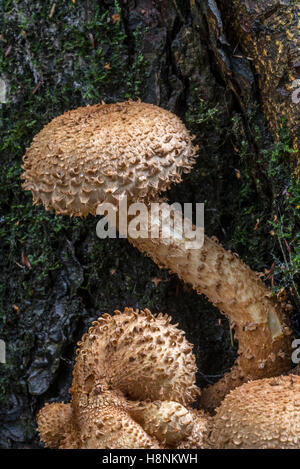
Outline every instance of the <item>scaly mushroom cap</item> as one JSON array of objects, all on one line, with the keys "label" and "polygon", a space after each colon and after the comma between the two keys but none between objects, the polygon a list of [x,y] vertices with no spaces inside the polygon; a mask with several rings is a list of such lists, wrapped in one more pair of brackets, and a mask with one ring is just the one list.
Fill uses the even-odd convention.
[{"label": "scaly mushroom cap", "polygon": [[139,422],[142,427],[147,431],[147,433],[155,437],[161,442],[169,447],[174,447],[180,442],[189,436],[193,429],[194,425],[194,414],[182,405],[177,402],[169,401],[156,401],[154,402],[130,402],[128,406],[128,411],[135,421]]},{"label": "scaly mushroom cap", "polygon": [[39,412],[37,416],[38,431],[41,439],[47,448],[74,449],[116,449],[120,448],[125,449],[130,449],[159,448],[159,442],[154,438],[150,437],[142,427],[128,415],[128,413],[121,408],[114,406],[99,406],[96,395],[83,407],[80,419],[82,424],[79,430],[76,427],[76,423],[73,418],[71,405],[60,403],[46,404]]},{"label": "scaly mushroom cap", "polygon": [[58,403],[53,403],[49,404],[46,404],[39,412],[37,416],[38,431],[41,439],[45,444],[46,447],[51,448],[58,448],[61,444],[64,438],[64,434],[70,432],[71,430],[72,409],[70,404]]},{"label": "scaly mushroom cap", "polygon": [[104,202],[116,203],[126,195],[129,201],[138,201],[149,200],[168,188],[172,182],[180,182],[182,172],[189,172],[194,162],[195,149],[189,132],[177,116],[159,107],[146,103],[129,101],[123,103],[94,105],[80,108],[66,113],[54,119],[37,134],[23,157],[25,171],[22,176],[24,189],[32,191],[34,204],[42,202],[47,210],[54,209],[57,214],[83,216],[96,213],[97,206]]},{"label": "scaly mushroom cap", "polygon": [[195,375],[196,371],[195,358],[192,352],[192,345],[187,342],[183,331],[179,330],[176,325],[169,324],[172,318],[164,314],[152,315],[148,309],[139,312],[126,307],[123,313],[116,311],[114,316],[105,314],[94,323],[79,345],[78,353],[73,375],[72,395],[75,403],[77,396],[88,395],[97,386],[106,385],[127,395],[130,399],[143,401],[149,398],[151,401],[162,400],[174,401],[186,405],[194,401],[199,392],[195,384]]},{"label": "scaly mushroom cap", "polygon": [[210,443],[214,448],[225,449],[294,449],[300,447],[300,376],[291,375],[272,378],[268,378],[249,382],[230,392],[221,404],[212,420],[212,432],[210,438]]}]

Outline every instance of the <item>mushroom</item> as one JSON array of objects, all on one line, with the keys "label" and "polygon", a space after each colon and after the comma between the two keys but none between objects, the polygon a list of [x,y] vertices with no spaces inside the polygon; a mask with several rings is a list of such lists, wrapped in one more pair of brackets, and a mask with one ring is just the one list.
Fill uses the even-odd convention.
[{"label": "mushroom", "polygon": [[212,429],[209,439],[210,446],[217,449],[299,449],[300,443],[300,376],[290,375],[273,378],[267,378],[246,383],[230,392],[221,404],[212,420]]},{"label": "mushroom", "polygon": [[192,345],[188,343],[182,331],[170,323],[171,317],[162,314],[154,315],[148,310],[141,311],[125,308],[124,312],[116,311],[113,316],[105,314],[95,322],[79,343],[73,374],[73,381],[71,391],[72,397],[71,404],[54,403],[45,405],[38,413],[37,420],[40,437],[47,447],[58,448],[150,448],[175,447],[189,438],[194,429],[194,423],[202,428],[203,432],[195,437],[195,446],[204,446],[209,421],[204,413],[195,415],[195,411],[188,408],[199,394],[199,390],[195,384],[195,358],[192,352]]},{"label": "mushroom", "polygon": [[[22,176],[24,189],[32,191],[34,204],[42,202],[47,210],[54,209],[57,214],[83,216],[96,213],[98,207],[107,202],[113,203],[117,209],[127,197],[128,203],[158,201],[158,194],[167,189],[172,182],[180,182],[182,173],[190,171],[195,160],[196,150],[188,131],[177,116],[154,105],[130,101],[122,103],[94,105],[76,109],[54,119],[37,134],[23,158],[25,171]],[[229,390],[251,379],[279,375],[289,369],[291,349],[290,330],[283,310],[258,275],[248,267],[233,253],[224,249],[216,239],[205,236],[202,248],[195,249],[184,235],[175,231],[167,237],[128,237],[129,241],[141,251],[146,253],[162,268],[167,268],[193,287],[199,294],[203,294],[227,316],[239,343],[239,356],[233,368],[220,381],[203,392],[203,405],[210,410],[217,406]],[[165,203],[165,215],[175,218],[178,213]],[[142,223],[150,234],[153,226],[153,222],[143,218]],[[161,222],[159,217],[153,221],[160,230]]]},{"label": "mushroom", "polygon": [[194,417],[192,430],[188,436],[184,439],[177,445],[176,449],[210,449],[209,437],[211,429],[211,417],[202,410],[192,409],[193,417]]},{"label": "mushroom", "polygon": [[[38,429],[40,436],[46,447],[56,449],[120,449],[124,448],[133,449],[138,449],[142,448],[147,449],[159,448],[158,441],[148,435],[139,424],[138,424],[121,408],[114,406],[105,405],[99,406],[96,400],[91,398],[82,411],[81,411],[79,420],[83,427],[77,428],[78,425],[70,404],[63,404],[59,403],[46,404],[39,412],[37,416]],[[70,408],[71,415],[69,420],[67,412]],[[63,408],[65,408],[64,412],[60,414]],[[58,418],[60,425],[56,424]]]}]

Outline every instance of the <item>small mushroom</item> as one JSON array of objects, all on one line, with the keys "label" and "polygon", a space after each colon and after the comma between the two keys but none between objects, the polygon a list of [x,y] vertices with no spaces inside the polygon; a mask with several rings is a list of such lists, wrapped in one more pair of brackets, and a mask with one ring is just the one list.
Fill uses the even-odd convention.
[{"label": "small mushroom", "polygon": [[300,376],[300,365],[298,365],[292,369],[289,374],[292,374]]},{"label": "small mushroom", "polygon": [[[95,214],[99,205],[109,201],[117,206],[126,196],[129,203],[141,201],[148,203],[159,200],[158,195],[169,187],[172,182],[180,182],[182,173],[190,171],[195,160],[196,150],[188,131],[177,116],[154,105],[130,101],[122,103],[97,105],[76,109],[54,119],[35,136],[31,145],[24,156],[23,188],[32,191],[34,204],[43,203],[46,209],[54,209],[57,214],[80,216]],[[141,251],[147,253],[160,267],[168,269],[193,287],[200,294],[204,294],[228,317],[239,344],[239,356],[231,372],[226,374],[220,381],[203,392],[203,405],[210,410],[217,406],[229,390],[251,379],[278,375],[288,370],[290,365],[291,347],[290,332],[287,319],[281,307],[257,274],[248,267],[232,251],[227,251],[214,239],[205,236],[202,249],[190,248],[190,241],[183,235],[174,232],[172,237],[129,237],[129,241]],[[172,216],[173,210],[165,203],[166,215]],[[147,230],[151,234],[150,220],[144,220]]]},{"label": "small mushroom", "polygon": [[[203,429],[209,422],[204,413],[197,415],[188,407],[200,393],[195,384],[196,366],[191,344],[187,342],[182,331],[170,323],[171,318],[164,314],[152,315],[148,309],[140,312],[126,307],[123,313],[116,311],[114,316],[105,314],[95,322],[79,343],[73,374],[73,381],[71,391],[72,397],[71,404],[46,404],[37,415],[38,431],[45,446],[53,448],[152,448],[175,447],[189,438],[194,430],[194,423],[198,425],[201,419]],[[205,445],[206,431],[195,437],[195,445]]]},{"label": "small mushroom", "polygon": [[267,378],[246,383],[230,392],[221,404],[212,420],[212,430],[209,440],[211,447],[218,449],[298,449],[300,445],[300,376],[290,375],[273,378]]},{"label": "small mushroom", "polygon": [[176,448],[179,449],[210,449],[209,437],[211,429],[211,417],[202,410],[191,409],[193,416],[193,427],[189,435],[178,444]]},{"label": "small mushroom", "polygon": [[38,425],[39,433],[43,435],[43,439],[47,444],[48,448],[57,448],[65,444],[65,438],[66,434],[70,434],[72,430],[72,409],[70,404],[58,403],[52,403],[50,404],[46,404],[41,410],[38,415]]}]

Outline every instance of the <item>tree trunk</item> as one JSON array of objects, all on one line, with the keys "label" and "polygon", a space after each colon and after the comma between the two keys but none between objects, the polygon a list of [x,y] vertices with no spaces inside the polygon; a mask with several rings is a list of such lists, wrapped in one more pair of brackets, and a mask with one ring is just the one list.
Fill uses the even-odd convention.
[{"label": "tree trunk", "polygon": [[[127,306],[171,314],[194,345],[199,371],[197,383],[203,387],[219,380],[235,361],[237,346],[228,323],[216,308],[174,276],[160,269],[123,239],[99,240],[96,235],[96,219],[75,220],[45,212],[44,207],[32,207],[31,195],[20,188],[21,158],[36,133],[55,116],[67,110],[88,104],[138,98],[162,106],[178,114],[195,135],[199,150],[198,163],[183,182],[167,194],[170,202],[205,202],[205,234],[217,236],[227,249],[233,249],[253,269],[265,273],[283,297],[285,288],[297,307],[296,265],[293,257],[298,245],[295,236],[299,226],[293,171],[283,157],[271,166],[270,149],[273,143],[267,122],[275,133],[276,118],[286,115],[291,129],[299,137],[299,116],[290,97],[292,76],[297,80],[299,36],[295,28],[296,2],[252,2],[269,5],[256,11],[249,2],[162,0],[123,0],[117,9],[114,0],[77,2],[66,0],[54,3],[24,0],[17,2],[6,2],[0,20],[1,31],[0,50],[0,141],[2,170],[0,177],[0,256],[3,261],[0,276],[0,338],[6,342],[6,364],[0,364],[0,447],[39,447],[35,416],[45,402],[68,400],[76,344],[93,320],[105,313]],[[277,207],[292,211],[289,220],[290,237],[277,237],[277,229],[268,222],[278,223]],[[295,309],[290,318],[295,334],[300,332],[300,313]],[[293,155],[285,134],[283,153]]]}]

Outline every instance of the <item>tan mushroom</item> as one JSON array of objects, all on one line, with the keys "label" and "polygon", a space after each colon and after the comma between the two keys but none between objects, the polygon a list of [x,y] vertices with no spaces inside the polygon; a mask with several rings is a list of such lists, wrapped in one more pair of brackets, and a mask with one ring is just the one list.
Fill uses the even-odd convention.
[{"label": "tan mushroom", "polygon": [[209,440],[210,445],[217,449],[299,449],[300,445],[300,376],[290,375],[273,378],[267,378],[246,383],[230,392],[221,404],[212,420],[212,430]]},{"label": "tan mushroom", "polygon": [[297,365],[295,368],[291,369],[289,374],[292,374],[300,376],[300,365]]},{"label": "tan mushroom", "polygon": [[70,433],[72,431],[72,427],[71,423],[72,419],[72,409],[70,404],[58,403],[53,403],[51,404],[46,404],[39,412],[37,417],[39,434],[43,435],[43,441],[45,441],[47,447],[52,448],[57,448],[64,444],[65,435]]},{"label": "tan mushroom", "polygon": [[192,430],[189,435],[178,444],[176,448],[179,449],[210,449],[210,442],[209,437],[211,430],[211,417],[202,410],[191,409],[193,416],[193,426]]},{"label": "tan mushroom", "polygon": [[[47,447],[62,448],[147,448],[174,447],[189,438],[194,430],[194,422],[198,425],[200,416],[203,429],[207,421],[203,413],[196,418],[194,411],[187,408],[200,393],[195,384],[196,366],[191,344],[187,342],[182,331],[170,323],[171,318],[164,314],[152,315],[148,309],[140,312],[127,308],[123,313],[116,311],[114,316],[105,315],[95,322],[79,344],[76,361],[73,373],[72,396],[71,404],[46,404],[37,415],[38,430],[41,439]],[[195,444],[204,446],[205,431],[197,436]]]},{"label": "tan mushroom", "polygon": [[[32,191],[34,203],[43,203],[46,209],[54,209],[57,214],[80,216],[96,213],[98,206],[105,202],[112,202],[116,206],[127,197],[128,203],[140,201],[148,202],[157,201],[158,194],[168,188],[172,182],[179,182],[183,172],[189,172],[193,164],[196,151],[188,131],[177,116],[156,106],[139,102],[127,102],[107,105],[103,104],[76,109],[54,119],[35,137],[24,158],[23,188]],[[139,238],[129,237],[129,241],[141,251],[146,253],[161,267],[175,273],[198,292],[206,295],[228,318],[239,342],[239,357],[231,372],[215,385],[203,392],[203,406],[212,409],[220,402],[229,390],[250,379],[277,375],[289,370],[291,345],[290,332],[285,314],[259,276],[248,267],[233,253],[224,249],[216,240],[205,236],[202,249],[190,248],[190,242],[184,235],[174,232],[172,236],[155,238]],[[174,215],[173,210],[166,204],[166,216]],[[149,220],[143,220],[146,227]],[[157,227],[162,223],[157,219]],[[149,225],[147,233],[152,233]]]}]

